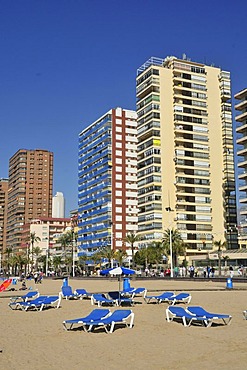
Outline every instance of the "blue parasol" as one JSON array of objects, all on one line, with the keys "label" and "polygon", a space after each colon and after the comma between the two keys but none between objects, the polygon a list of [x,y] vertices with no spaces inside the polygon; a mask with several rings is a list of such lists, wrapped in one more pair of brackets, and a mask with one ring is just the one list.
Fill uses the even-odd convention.
[{"label": "blue parasol", "polygon": [[136,273],[136,271],[134,270],[123,267],[114,267],[116,268],[111,268],[103,270],[101,270],[100,274],[103,275],[109,275],[107,274],[114,275],[131,275]]}]

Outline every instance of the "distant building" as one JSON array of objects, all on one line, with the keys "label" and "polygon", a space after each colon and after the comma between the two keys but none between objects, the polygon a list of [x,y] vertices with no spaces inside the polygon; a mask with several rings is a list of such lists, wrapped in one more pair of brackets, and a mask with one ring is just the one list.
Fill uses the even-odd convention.
[{"label": "distant building", "polygon": [[241,236],[240,241],[245,240],[246,243],[247,237],[247,88],[246,88],[235,94],[235,99],[238,101],[235,105],[235,110],[239,112],[235,119],[237,123],[236,131],[237,135],[237,139],[236,141],[238,148],[237,154],[238,158],[238,169],[239,189],[240,199],[239,197],[240,207],[239,213],[240,215],[240,232]]},{"label": "distant building", "polygon": [[226,241],[229,249],[238,248],[236,225],[237,221],[232,124],[231,85],[230,73],[219,68],[192,61],[185,56],[182,60],[176,57],[158,58],[151,58],[138,68],[136,81],[138,146],[138,234],[144,247],[155,240],[161,240],[165,229],[173,228],[178,229],[187,247],[187,256],[203,255],[207,256],[207,251],[214,248],[214,240]]},{"label": "distant building", "polygon": [[79,203],[78,214],[78,249],[79,255],[83,253],[90,255],[102,247],[111,246],[113,250],[122,249],[126,249],[125,239],[128,233],[137,231],[137,145],[136,112],[119,108],[111,110],[87,127],[79,134],[79,178],[78,199]]},{"label": "distant building", "polygon": [[24,224],[28,223],[32,220],[41,217],[51,217],[52,213],[52,201],[53,179],[53,153],[46,150],[34,150],[20,149],[9,159],[9,180],[8,203],[7,228],[7,246],[12,248],[16,252],[21,248],[22,236],[22,232]]},{"label": "distant building", "polygon": [[[5,179],[1,178],[0,181],[0,261],[1,263],[4,258],[4,253],[6,249],[6,240],[7,220],[7,211],[8,191],[8,179]],[[2,267],[0,262],[0,268]]]},{"label": "distant building", "polygon": [[63,234],[66,230],[71,228],[71,222],[70,218],[57,218],[45,217],[41,217],[32,220],[28,223],[23,226],[22,234],[21,239],[22,241],[21,246],[23,251],[31,253],[30,236],[31,233],[35,233],[36,238],[37,236],[41,240],[34,243],[34,248],[38,246],[41,250],[41,254],[44,255],[48,252],[46,251],[49,250],[50,254],[54,253],[53,248],[59,236]]},{"label": "distant building", "polygon": [[54,197],[53,195],[52,202],[52,217],[55,218],[64,218],[65,212],[65,200],[62,192],[57,192]]}]

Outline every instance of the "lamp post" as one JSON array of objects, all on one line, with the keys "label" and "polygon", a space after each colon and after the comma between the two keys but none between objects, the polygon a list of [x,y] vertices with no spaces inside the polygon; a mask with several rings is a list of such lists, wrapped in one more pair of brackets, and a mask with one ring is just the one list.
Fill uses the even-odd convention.
[{"label": "lamp post", "polygon": [[48,265],[49,251],[49,238],[45,238],[47,239],[47,243],[46,256],[46,278],[48,275]]},{"label": "lamp post", "polygon": [[218,262],[219,272],[219,276],[221,276],[221,261],[223,252],[221,248],[221,246],[219,246],[218,251]]},{"label": "lamp post", "polygon": [[[111,221],[111,249],[113,252],[113,224]],[[113,258],[111,258],[111,268],[113,268]]]},{"label": "lamp post", "polygon": [[75,247],[74,243],[75,245],[75,240],[74,231],[72,231],[72,276],[75,277],[75,248],[73,247]]},{"label": "lamp post", "polygon": [[170,255],[171,263],[170,261],[171,267],[171,272],[170,276],[173,278],[173,255],[172,238],[172,230],[171,225],[170,212],[172,212],[173,211],[170,206],[165,208],[166,211],[169,212],[169,237],[170,251]]}]

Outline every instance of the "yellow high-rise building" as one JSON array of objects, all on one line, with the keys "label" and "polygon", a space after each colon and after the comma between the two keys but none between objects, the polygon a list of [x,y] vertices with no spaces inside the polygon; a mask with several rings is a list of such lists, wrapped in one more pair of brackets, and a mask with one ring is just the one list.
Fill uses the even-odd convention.
[{"label": "yellow high-rise building", "polygon": [[161,240],[165,229],[173,228],[178,229],[187,247],[187,255],[204,254],[214,249],[213,240],[226,242],[229,249],[238,248],[236,226],[237,222],[232,125],[230,73],[216,67],[194,62],[186,58],[168,57],[164,59],[158,58],[151,58],[138,69],[136,82],[137,86],[138,142],[138,205],[139,209],[138,232],[143,247],[155,240]]}]

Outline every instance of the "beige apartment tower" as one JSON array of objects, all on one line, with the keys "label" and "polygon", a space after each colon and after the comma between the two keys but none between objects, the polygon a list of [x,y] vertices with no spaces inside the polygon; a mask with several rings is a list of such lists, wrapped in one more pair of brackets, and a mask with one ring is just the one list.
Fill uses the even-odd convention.
[{"label": "beige apartment tower", "polygon": [[24,224],[28,223],[35,218],[44,217],[51,217],[52,213],[52,201],[53,179],[53,153],[46,150],[32,150],[20,149],[9,159],[9,180],[8,203],[7,228],[7,246],[13,248],[14,251],[18,251],[21,247],[21,236]]},{"label": "beige apartment tower", "polygon": [[138,204],[139,210],[138,231],[143,247],[155,240],[161,240],[165,229],[173,228],[178,229],[187,247],[187,255],[206,254],[213,248],[213,240],[227,241],[227,248],[237,248],[237,240],[236,225],[237,224],[232,125],[230,73],[216,67],[194,62],[186,58],[168,57],[164,59],[158,58],[151,58],[138,69],[136,82],[137,86],[138,142]]}]

